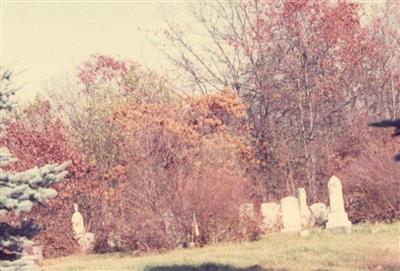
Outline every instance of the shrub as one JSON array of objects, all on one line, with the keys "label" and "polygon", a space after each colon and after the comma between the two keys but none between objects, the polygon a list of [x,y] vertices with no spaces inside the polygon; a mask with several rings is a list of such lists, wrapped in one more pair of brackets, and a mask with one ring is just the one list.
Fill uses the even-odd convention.
[{"label": "shrub", "polygon": [[400,139],[390,137],[391,131],[368,128],[366,124],[369,122],[367,118],[363,118],[362,120],[358,119],[349,126],[349,134],[347,134],[347,139],[353,139],[352,145],[347,145],[347,152],[346,156],[343,160],[344,165],[339,176],[343,177],[342,178],[347,207],[351,221],[355,223],[369,221],[384,221],[391,222],[400,218],[400,184],[400,166],[393,160],[393,156],[398,150]]},{"label": "shrub", "polygon": [[[243,112],[244,107],[234,93],[227,91],[216,95],[189,99],[179,104],[165,106],[158,104],[136,105],[128,104],[115,114],[113,121],[117,122],[127,135],[127,140],[123,143],[127,154],[127,159],[110,172],[108,180],[114,187],[106,198],[112,211],[112,219],[106,219],[106,225],[97,231],[108,232],[110,236],[104,236],[97,247],[98,251],[107,251],[110,243],[118,243],[119,249],[134,249],[145,250],[165,248],[188,244],[194,241],[201,244],[239,239],[238,216],[239,205],[250,199],[249,186],[245,172],[251,158],[251,149],[246,141],[246,130],[241,119],[245,116]],[[195,233],[194,216],[198,224],[199,234]],[[115,239],[119,241],[107,242],[103,239]]]},{"label": "shrub", "polygon": [[69,167],[69,173],[66,179],[62,182],[53,185],[52,187],[59,192],[57,198],[49,200],[47,206],[39,205],[35,206],[29,214],[24,214],[18,217],[9,215],[8,219],[12,222],[23,221],[31,219],[35,220],[41,230],[35,238],[36,243],[43,246],[45,256],[65,255],[74,252],[77,247],[77,245],[73,238],[71,219],[73,201],[83,205],[85,198],[81,196],[86,194],[86,198],[92,198],[88,193],[84,193],[93,189],[88,179],[90,175],[90,169],[85,163],[84,159],[79,153],[68,141],[61,120],[54,117],[50,111],[50,105],[46,102],[38,101],[21,112],[13,116],[7,123],[5,131],[0,140],[1,144],[6,146],[18,158],[17,162],[10,165],[8,169],[20,171],[28,169],[36,165],[41,166],[50,163],[60,163],[66,160],[71,160],[72,164]]}]

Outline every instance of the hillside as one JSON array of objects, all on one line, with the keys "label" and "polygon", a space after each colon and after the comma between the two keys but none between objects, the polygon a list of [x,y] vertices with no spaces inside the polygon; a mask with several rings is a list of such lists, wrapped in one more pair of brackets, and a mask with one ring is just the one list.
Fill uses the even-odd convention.
[{"label": "hillside", "polygon": [[44,270],[48,271],[119,270],[155,271],[190,270],[246,271],[255,270],[366,270],[400,270],[400,223],[388,224],[364,225],[354,226],[352,235],[335,235],[319,230],[314,230],[308,237],[304,238],[294,235],[276,233],[255,242],[245,242],[240,244],[207,246],[202,248],[186,249],[179,249],[159,255],[150,255],[139,257],[117,254],[74,256],[49,260],[45,261]]}]

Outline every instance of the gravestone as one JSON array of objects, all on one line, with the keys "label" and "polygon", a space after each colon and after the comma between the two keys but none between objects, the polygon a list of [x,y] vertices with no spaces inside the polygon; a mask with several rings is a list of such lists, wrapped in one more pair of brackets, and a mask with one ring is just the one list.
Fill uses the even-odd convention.
[{"label": "gravestone", "polygon": [[73,213],[71,221],[72,221],[72,225],[75,237],[75,239],[79,240],[80,239],[82,238],[85,232],[84,220],[82,214],[79,212],[77,204],[74,204],[74,213]]},{"label": "gravestone", "polygon": [[94,241],[94,234],[86,231],[82,214],[79,212],[77,204],[74,204],[74,212],[71,220],[75,238],[78,242],[80,246],[81,251],[85,253],[89,252],[92,248]]},{"label": "gravestone", "polygon": [[43,252],[41,247],[39,246],[34,246],[32,251],[33,255],[35,255],[36,258],[35,263],[41,266],[43,265]]},{"label": "gravestone", "polygon": [[304,188],[299,188],[297,194],[298,201],[300,214],[301,220],[301,224],[303,228],[310,226],[311,214],[310,210],[307,204],[306,192]]},{"label": "gravestone", "polygon": [[282,214],[283,228],[280,232],[297,232],[301,230],[301,221],[299,209],[298,202],[297,198],[293,197],[286,197],[282,199],[281,200],[281,206]]},{"label": "gravestone", "polygon": [[261,212],[263,219],[263,227],[264,231],[269,231],[269,232],[273,231],[277,231],[279,229],[281,222],[281,214],[280,205],[276,203],[271,202],[269,203],[262,203],[261,206]]},{"label": "gravestone", "polygon": [[34,264],[39,265],[41,266],[43,263],[43,257],[42,250],[40,246],[36,246],[33,241],[29,240],[24,240],[23,243],[22,247],[23,249],[23,253],[25,256],[29,256],[29,258],[33,260]]},{"label": "gravestone", "polygon": [[328,220],[328,210],[327,206],[323,203],[315,203],[310,206],[311,216],[311,225],[314,226],[318,226],[322,227],[326,225],[326,223]]},{"label": "gravestone", "polygon": [[80,241],[81,248],[82,252],[87,253],[91,251],[92,251],[94,243],[94,234],[89,232],[85,232],[85,233]]},{"label": "gravestone", "polygon": [[348,216],[344,208],[344,204],[342,188],[341,181],[336,176],[332,176],[329,181],[328,185],[329,193],[329,198],[330,208],[328,216],[328,221],[325,228],[335,233],[351,233],[351,223],[348,218]]}]

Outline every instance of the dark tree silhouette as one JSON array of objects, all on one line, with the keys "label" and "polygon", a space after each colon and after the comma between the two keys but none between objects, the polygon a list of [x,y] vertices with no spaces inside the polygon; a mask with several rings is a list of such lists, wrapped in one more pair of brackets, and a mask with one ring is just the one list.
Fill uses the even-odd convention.
[{"label": "dark tree silhouette", "polygon": [[[385,120],[378,122],[370,123],[369,126],[377,127],[386,128],[394,127],[395,129],[394,134],[392,135],[393,137],[398,136],[400,136],[400,119],[396,119],[398,120]],[[400,161],[400,154],[395,155],[395,159],[396,161]]]}]

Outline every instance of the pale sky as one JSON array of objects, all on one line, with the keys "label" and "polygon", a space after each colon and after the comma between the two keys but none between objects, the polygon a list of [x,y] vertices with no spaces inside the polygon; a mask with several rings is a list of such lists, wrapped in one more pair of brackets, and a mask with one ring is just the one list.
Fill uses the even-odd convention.
[{"label": "pale sky", "polygon": [[[10,68],[15,71],[26,70],[16,81],[24,86],[18,93],[19,100],[32,100],[38,92],[42,90],[43,82],[52,77],[66,72],[73,73],[77,65],[88,59],[91,54],[97,53],[134,60],[155,70],[164,71],[168,65],[161,52],[154,47],[147,39],[147,35],[165,28],[164,19],[166,13],[172,20],[183,24],[192,25],[193,20],[186,1],[182,0],[137,1],[133,0],[115,1],[95,0],[89,1],[75,0],[65,1],[56,0],[48,1],[0,0],[1,22],[0,65]],[[374,1],[361,1],[368,3],[377,3]]]},{"label": "pale sky", "polygon": [[63,72],[73,72],[75,67],[94,53],[98,53],[135,60],[154,69],[162,70],[167,63],[160,52],[147,40],[146,33],[151,33],[163,28],[164,9],[166,5],[174,19],[184,22],[190,22],[190,16],[187,7],[187,3],[180,1],[41,1],[14,1],[0,0],[1,10],[1,66],[11,67],[15,71],[27,69],[23,74],[18,77],[18,82],[23,83],[25,87],[17,93],[19,99],[31,99],[42,89],[43,81]]}]

